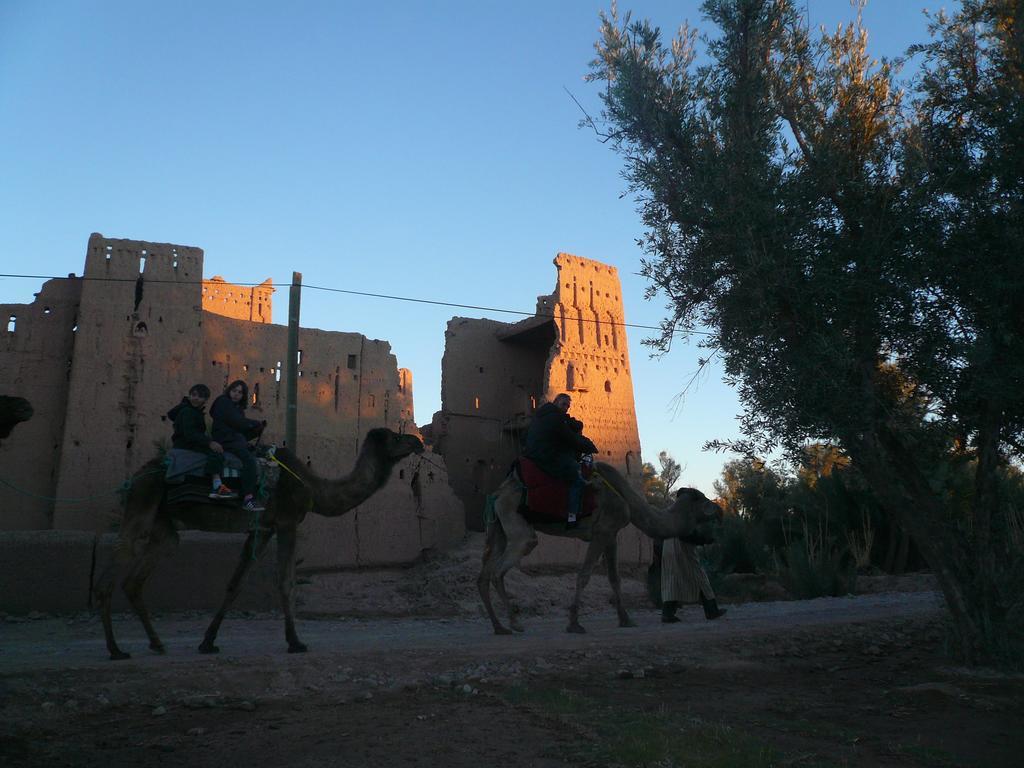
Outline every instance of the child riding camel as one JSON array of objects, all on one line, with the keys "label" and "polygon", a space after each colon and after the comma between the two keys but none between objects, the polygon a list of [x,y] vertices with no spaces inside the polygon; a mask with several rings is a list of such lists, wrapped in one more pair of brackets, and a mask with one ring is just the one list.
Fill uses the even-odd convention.
[{"label": "child riding camel", "polygon": [[238,457],[242,464],[240,484],[243,495],[243,508],[251,512],[261,512],[265,509],[255,498],[258,475],[258,468],[254,457],[249,447],[249,441],[258,438],[267,423],[246,418],[245,413],[248,402],[248,386],[243,380],[236,380],[229,385],[223,394],[214,401],[210,412],[213,420],[212,435],[223,447],[227,451]]},{"label": "child riding camel", "polygon": [[222,482],[221,475],[224,465],[224,447],[207,433],[204,407],[210,395],[210,389],[205,384],[196,384],[189,391],[188,395],[168,412],[167,416],[173,423],[172,446],[177,449],[183,449],[207,454],[205,473],[213,476],[213,486],[209,496],[214,499],[237,499],[237,494]]}]

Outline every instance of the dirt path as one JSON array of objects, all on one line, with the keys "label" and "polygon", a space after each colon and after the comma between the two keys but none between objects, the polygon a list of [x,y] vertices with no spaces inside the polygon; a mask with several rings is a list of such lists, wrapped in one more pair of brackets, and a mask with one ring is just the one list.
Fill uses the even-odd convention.
[{"label": "dirt path", "polygon": [[[554,613],[527,619],[527,633],[510,636],[494,636],[488,622],[482,618],[348,619],[299,620],[299,633],[313,651],[309,656],[292,657],[288,663],[301,665],[342,662],[346,657],[417,652],[429,655],[498,657],[666,643],[699,647],[732,643],[755,634],[900,617],[911,618],[936,615],[942,606],[935,592],[885,594],[786,602],[752,603],[731,607],[726,621],[704,622],[697,607],[684,609],[680,626],[662,626],[655,611],[633,611],[638,628],[618,629],[614,611],[608,609],[582,617],[588,633],[582,636],[565,633],[566,617]],[[73,618],[40,618],[0,623],[0,674],[108,667],[101,626],[93,615]],[[114,626],[121,646],[134,657],[117,667],[155,669],[210,660],[195,653],[208,619],[194,614],[158,617],[156,624],[169,652],[165,657],[152,654],[138,620],[131,614],[117,615]],[[249,664],[284,651],[283,623],[277,614],[251,615],[227,619],[217,642],[233,664]]]},{"label": "dirt path", "polygon": [[139,622],[127,613],[116,617],[114,630],[131,660],[109,662],[100,625],[93,615],[0,617],[0,764],[19,766],[217,766],[281,764],[304,766],[607,766],[857,766],[1017,765],[1023,746],[1020,712],[1024,710],[1022,679],[954,669],[943,652],[942,603],[925,578],[901,584],[915,592],[887,592],[842,598],[733,604],[725,618],[709,623],[697,607],[685,608],[679,625],[663,625],[648,604],[638,572],[623,581],[625,600],[639,627],[620,629],[600,577],[585,593],[582,636],[564,632],[574,580],[570,573],[509,574],[509,588],[524,611],[525,635],[495,636],[480,610],[474,582],[480,541],[468,540],[463,548],[407,569],[307,575],[300,589],[299,632],[311,653],[288,655],[278,613],[230,615],[219,633],[220,655],[206,656],[195,652],[210,615],[184,612],[155,617],[168,654],[152,655]]},{"label": "dirt path", "polygon": [[263,764],[298,766],[593,766],[958,765],[1011,766],[1020,754],[1024,685],[1020,679],[955,670],[942,654],[941,605],[934,591],[730,606],[726,618],[708,623],[695,607],[682,611],[682,624],[662,625],[654,611],[633,606],[637,628],[619,629],[613,611],[604,606],[585,615],[586,636],[566,634],[564,609],[530,616],[525,635],[495,637],[484,619],[460,614],[447,618],[302,619],[299,629],[311,653],[287,655],[279,616],[236,615],[223,625],[218,656],[196,654],[207,617],[173,613],[157,621],[169,653],[152,655],[134,617],[119,616],[115,626],[132,660],[109,662],[95,617],[5,618],[0,634],[0,763],[21,766],[209,766]]}]

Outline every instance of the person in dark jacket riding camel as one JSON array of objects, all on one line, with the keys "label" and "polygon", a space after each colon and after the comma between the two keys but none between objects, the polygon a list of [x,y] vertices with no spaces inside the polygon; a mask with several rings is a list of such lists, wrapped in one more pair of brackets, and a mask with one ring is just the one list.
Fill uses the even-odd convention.
[{"label": "person in dark jacket riding camel", "polygon": [[246,418],[245,414],[248,398],[248,386],[243,380],[236,380],[229,385],[223,394],[216,399],[211,407],[210,414],[213,420],[212,438],[220,442],[224,450],[236,455],[243,464],[240,480],[241,490],[243,494],[243,508],[251,512],[262,512],[265,508],[255,499],[258,471],[256,461],[249,447],[249,441],[259,437],[267,423]]},{"label": "person in dark jacket riding camel", "polygon": [[196,384],[189,391],[188,395],[177,405],[168,411],[167,416],[173,423],[172,447],[207,454],[205,473],[212,475],[213,486],[209,496],[214,499],[237,499],[237,494],[222,482],[221,475],[224,465],[224,448],[207,433],[204,407],[210,395],[210,389],[205,384]]},{"label": "person in dark jacket riding camel", "polygon": [[560,393],[552,401],[541,406],[534,415],[528,428],[523,455],[532,461],[544,472],[569,484],[568,503],[568,523],[575,523],[579,510],[585,481],[580,472],[579,461],[581,455],[598,452],[595,444],[583,434],[583,423],[567,415],[572,401],[568,394]]}]

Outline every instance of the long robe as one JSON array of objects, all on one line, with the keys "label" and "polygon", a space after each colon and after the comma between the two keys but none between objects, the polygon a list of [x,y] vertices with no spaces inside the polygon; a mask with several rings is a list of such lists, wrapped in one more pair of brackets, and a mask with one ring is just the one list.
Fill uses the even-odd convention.
[{"label": "long robe", "polygon": [[661,574],[661,598],[663,602],[673,601],[681,603],[697,603],[702,592],[707,599],[715,599],[715,595],[707,575],[700,562],[695,545],[680,541],[677,537],[664,540],[662,547]]}]

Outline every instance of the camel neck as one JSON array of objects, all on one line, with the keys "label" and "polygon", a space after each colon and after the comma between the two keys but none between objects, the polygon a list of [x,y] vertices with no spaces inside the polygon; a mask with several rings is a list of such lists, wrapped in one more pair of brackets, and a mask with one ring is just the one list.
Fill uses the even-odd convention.
[{"label": "camel neck", "polygon": [[626,503],[629,509],[630,521],[643,532],[653,538],[670,538],[692,533],[694,522],[689,515],[680,515],[668,509],[663,510],[653,507],[610,465],[599,463],[598,470],[603,478]]},{"label": "camel neck", "polygon": [[350,511],[370,497],[386,483],[391,471],[391,465],[382,462],[365,449],[359,454],[354,468],[349,474],[337,479],[322,478],[289,453],[284,463],[297,475],[313,495],[312,513],[329,517],[340,516]]}]

